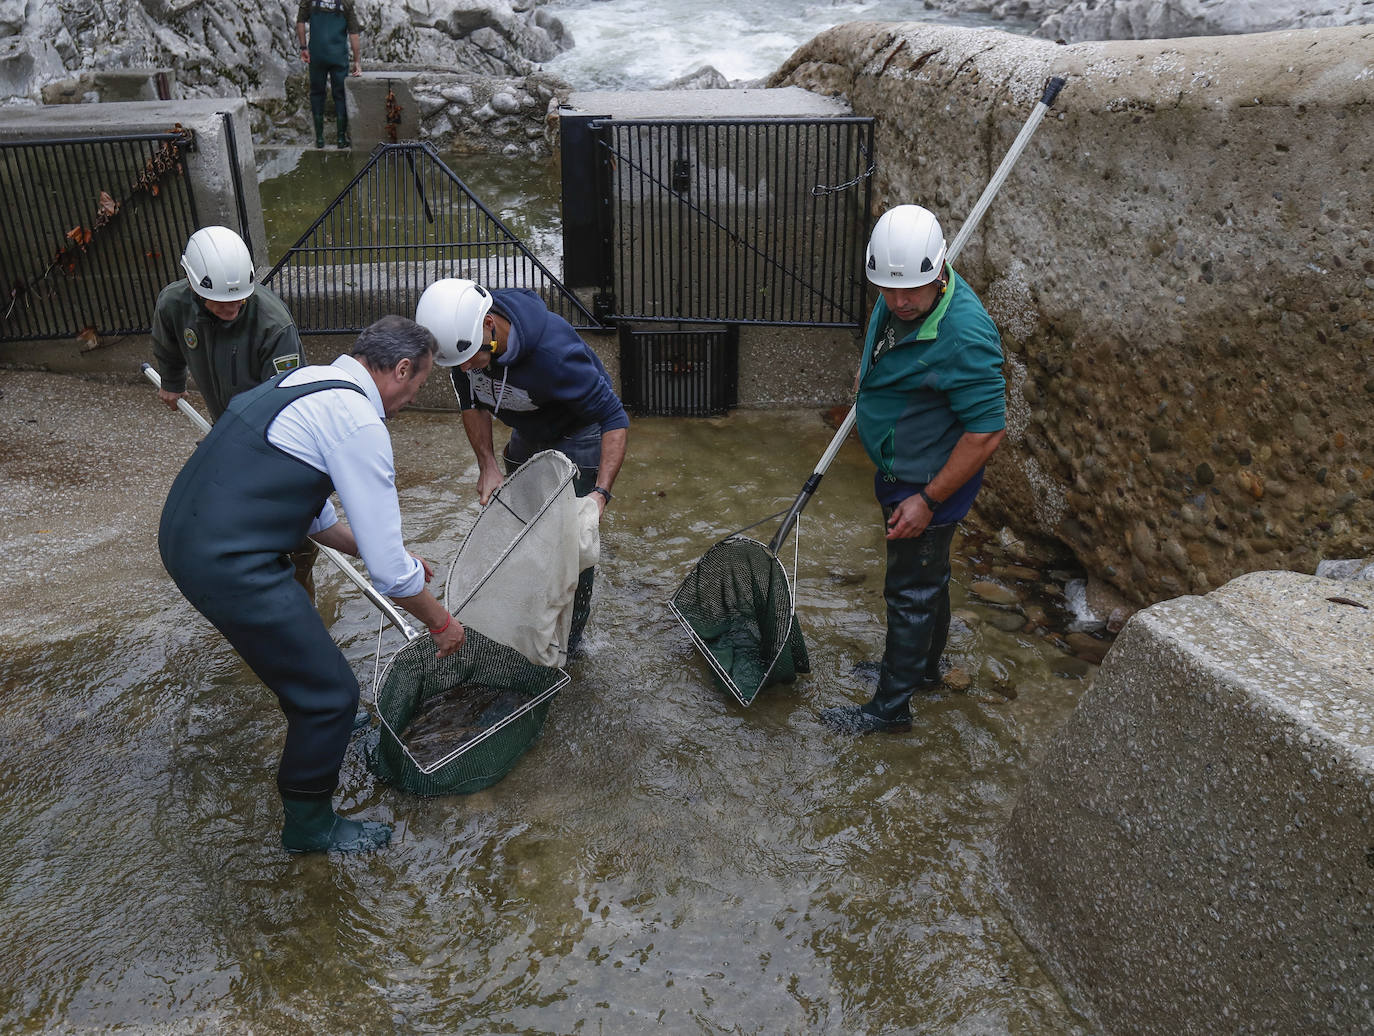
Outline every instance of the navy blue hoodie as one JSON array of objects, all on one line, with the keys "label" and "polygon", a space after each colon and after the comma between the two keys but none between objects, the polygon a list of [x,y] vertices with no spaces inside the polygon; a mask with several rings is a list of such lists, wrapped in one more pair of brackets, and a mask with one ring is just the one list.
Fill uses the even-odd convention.
[{"label": "navy blue hoodie", "polygon": [[529,289],[492,289],[493,310],[508,319],[512,326],[505,351],[484,369],[465,373],[456,368],[451,373],[461,407],[488,410],[525,436],[543,442],[557,440],[589,425],[599,425],[602,433],[629,426],[629,419],[601,361],[564,318],[549,311],[538,295]]}]

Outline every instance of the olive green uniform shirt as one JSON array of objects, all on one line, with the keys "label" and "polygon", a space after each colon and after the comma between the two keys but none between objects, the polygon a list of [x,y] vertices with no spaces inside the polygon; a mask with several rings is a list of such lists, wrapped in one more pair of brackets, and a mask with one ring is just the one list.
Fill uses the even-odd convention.
[{"label": "olive green uniform shirt", "polygon": [[297,329],[285,304],[269,288],[259,285],[233,322],[226,324],[209,312],[184,278],[164,288],[157,299],[152,330],[154,359],[164,390],[177,393],[186,391],[188,370],[205,399],[213,420],[219,418],[233,396],[303,364],[303,350]]}]

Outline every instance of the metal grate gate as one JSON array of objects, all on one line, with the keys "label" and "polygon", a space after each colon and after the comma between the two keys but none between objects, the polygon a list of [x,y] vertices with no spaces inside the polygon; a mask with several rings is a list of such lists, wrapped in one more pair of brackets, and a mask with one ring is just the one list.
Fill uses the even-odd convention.
[{"label": "metal grate gate", "polygon": [[0,210],[9,215],[0,222],[0,280],[5,292],[0,318],[0,340],[8,341],[144,333],[149,331],[157,293],[182,275],[178,264],[185,241],[198,225],[193,194],[181,157],[195,146],[190,131],[169,133],[0,142]]},{"label": "metal grate gate", "polygon": [[302,333],[354,333],[390,313],[413,314],[424,288],[438,278],[468,277],[490,288],[525,287],[537,292],[549,308],[580,329],[603,326],[456,176],[428,142],[377,145],[369,162],[263,279],[288,305]]},{"label": "metal grate gate", "polygon": [[873,120],[867,118],[626,120],[567,117],[563,118],[565,277],[570,285],[596,287],[598,316],[641,321],[695,321],[858,328],[864,320],[863,248],[873,166]]},{"label": "metal grate gate", "polygon": [[631,413],[658,416],[709,416],[721,414],[738,404],[738,326],[688,330],[635,330],[622,323],[619,333],[619,353],[622,402]]}]

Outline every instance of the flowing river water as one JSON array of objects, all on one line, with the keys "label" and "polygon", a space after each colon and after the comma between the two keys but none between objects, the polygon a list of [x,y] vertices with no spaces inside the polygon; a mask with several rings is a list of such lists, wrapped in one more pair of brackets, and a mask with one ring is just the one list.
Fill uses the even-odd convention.
[{"label": "flowing river water", "polygon": [[[474,796],[422,799],[381,784],[364,766],[362,737],[350,749],[340,788],[341,811],[395,824],[393,847],[358,857],[289,856],[279,849],[280,809],[272,780],[284,727],[271,695],[175,590],[157,560],[154,538],[162,498],[195,439],[189,424],[159,407],[150,387],[4,371],[0,472],[9,564],[0,585],[10,605],[0,629],[0,727],[8,763],[0,788],[0,1027],[3,1031],[589,1033],[1079,1033],[1087,1028],[1002,915],[990,866],[993,837],[1044,743],[1086,689],[1096,667],[1064,652],[1064,574],[998,550],[996,539],[970,533],[955,540],[955,618],[948,655],[969,686],[920,703],[911,734],[850,739],[819,723],[821,708],[868,697],[854,663],[881,654],[883,548],[868,462],[852,439],[840,452],[798,528],[797,599],[814,672],[743,707],[719,693],[665,603],[696,561],[718,539],[790,504],[833,432],[815,411],[737,411],[722,419],[636,419],[614,506],[608,511],[586,655],[573,663],[541,737],[502,782]],[[454,414],[408,411],[391,423],[407,542],[444,574],[475,514],[475,466]],[[558,171],[499,159],[449,156],[456,173],[556,270]],[[297,238],[367,156],[311,151],[260,155],[272,259]],[[319,606],[364,686],[401,643],[345,580],[321,562]]]},{"label": "flowing river water", "polygon": [[[360,857],[290,856],[280,850],[273,774],[284,726],[270,694],[173,587],[158,564],[153,537],[162,497],[195,436],[185,420],[160,408],[150,387],[12,372],[0,375],[7,451],[0,458],[10,550],[4,592],[13,605],[0,636],[6,776],[0,783],[0,1028],[7,1032],[126,1030],[134,1031],[547,1033],[1079,1032],[1084,1026],[1001,913],[989,868],[992,838],[1045,740],[1086,688],[1093,670],[968,587],[1035,574],[1003,564],[976,538],[956,539],[952,660],[973,678],[969,689],[921,703],[911,734],[848,739],[818,722],[819,709],[868,695],[852,664],[881,650],[883,549],[866,458],[852,441],[842,449],[800,525],[797,603],[814,665],[794,686],[767,688],[747,710],[720,694],[664,602],[712,542],[789,504],[833,433],[816,412],[737,412],[720,419],[638,419],[607,521],[586,656],[573,662],[541,737],[502,782],[474,796],[421,799],[377,782],[353,744],[340,789],[342,810],[395,824],[393,847]],[[475,466],[454,414],[406,411],[392,425],[407,543],[437,564],[439,581],[475,515]],[[318,605],[368,693],[378,649],[377,612],[323,562]],[[389,629],[380,643],[383,661],[401,645]]]}]

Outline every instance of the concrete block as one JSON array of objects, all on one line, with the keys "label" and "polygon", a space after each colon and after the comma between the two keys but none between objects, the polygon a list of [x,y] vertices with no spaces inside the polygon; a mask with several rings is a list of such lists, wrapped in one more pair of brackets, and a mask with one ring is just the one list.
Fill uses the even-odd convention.
[{"label": "concrete block", "polygon": [[[365,72],[359,77],[348,77],[346,86],[350,112],[350,134],[354,148],[369,150],[377,144],[420,139],[418,106],[411,89],[412,82],[419,73],[402,71],[394,72]],[[395,136],[389,131],[387,98],[389,93],[393,94],[395,102],[399,107],[399,122],[395,123]]]},{"label": "concrete block", "polygon": [[1374,1032],[1374,586],[1281,571],[1244,575],[1204,597],[1183,597],[1152,606],[1131,618],[1107,656],[1092,690],[1051,744],[997,839],[996,860],[1007,907],[1023,935],[1107,1032],[1175,1034],[1200,1031],[1337,1033]]}]

